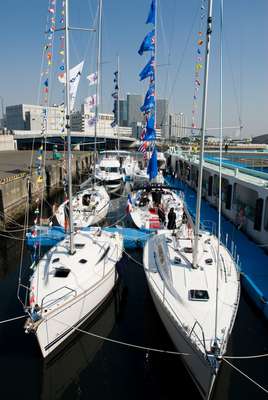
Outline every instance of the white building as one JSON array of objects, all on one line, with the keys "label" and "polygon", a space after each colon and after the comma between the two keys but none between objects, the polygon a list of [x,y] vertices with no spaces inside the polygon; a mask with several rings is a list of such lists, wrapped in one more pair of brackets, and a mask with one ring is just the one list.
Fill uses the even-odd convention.
[{"label": "white building", "polygon": [[175,113],[170,115],[169,124],[169,135],[170,139],[174,139],[181,138],[187,136],[186,123],[187,125],[186,118],[186,117],[184,113]]},{"label": "white building", "polygon": [[[44,106],[35,105],[19,104],[20,105],[6,106],[6,121],[7,129],[16,130],[31,130],[41,131],[44,124]],[[64,114],[64,110],[58,106],[55,106],[46,108],[47,116],[47,130],[59,132],[62,128],[64,124],[63,118]]]},{"label": "white building", "polygon": [[[87,104],[81,104],[81,111],[73,112],[70,117],[70,121],[71,131],[76,132],[83,132],[87,134],[94,134],[95,130],[95,119],[94,121],[95,114],[91,112]],[[105,135],[103,136],[110,135],[117,135],[117,127],[111,127],[111,123],[113,122],[114,118],[114,114],[103,113],[99,113],[98,115],[97,132],[100,136]],[[119,136],[132,136],[132,127],[123,127],[119,126]]]}]

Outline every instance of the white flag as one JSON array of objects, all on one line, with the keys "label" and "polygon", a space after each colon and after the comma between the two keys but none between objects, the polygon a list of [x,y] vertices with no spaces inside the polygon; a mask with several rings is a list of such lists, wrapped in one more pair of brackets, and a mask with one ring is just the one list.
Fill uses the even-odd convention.
[{"label": "white flag", "polygon": [[93,73],[89,75],[86,77],[89,81],[89,84],[90,86],[96,84],[98,79],[98,75],[96,71],[95,73]]},{"label": "white flag", "polygon": [[85,104],[90,108],[94,108],[92,107],[96,106],[96,94],[93,95],[86,98],[85,99]]},{"label": "white flag", "polygon": [[[78,86],[84,63],[84,61],[83,61],[71,69],[70,68],[69,74],[70,74],[69,78],[70,88],[70,110],[72,111],[74,107],[75,100]],[[66,84],[66,74],[64,73],[63,75],[58,77],[59,81],[64,84]]]}]

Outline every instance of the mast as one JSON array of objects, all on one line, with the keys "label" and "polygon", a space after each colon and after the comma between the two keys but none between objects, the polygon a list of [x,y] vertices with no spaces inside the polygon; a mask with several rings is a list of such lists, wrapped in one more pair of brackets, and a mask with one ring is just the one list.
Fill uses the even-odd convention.
[{"label": "mast", "polygon": [[199,229],[200,227],[200,215],[202,192],[203,163],[204,161],[204,140],[206,128],[207,101],[208,77],[209,66],[210,54],[210,41],[212,22],[212,6],[213,0],[208,0],[208,15],[207,22],[206,43],[205,62],[204,77],[203,100],[202,109],[201,132],[200,146],[199,165],[198,185],[197,194],[196,214],[195,229],[194,238],[193,261],[193,268],[198,268],[197,260],[198,254]]},{"label": "mast", "polygon": [[[158,23],[157,25],[158,19],[158,0],[155,0],[155,27],[154,25],[155,33],[155,44],[153,53],[155,65],[154,81],[155,89],[155,108],[154,112],[155,122],[155,133],[156,135],[157,119],[157,85],[156,87],[157,79],[156,81],[157,73],[157,55],[158,37]],[[161,133],[162,135],[162,131],[161,129]]]},{"label": "mast", "polygon": [[120,102],[119,98],[120,88],[120,82],[119,78],[120,74],[119,67],[119,54],[117,57],[117,84],[118,88],[117,93],[117,136],[118,142],[117,146],[118,150],[118,157],[119,159],[120,145],[119,129],[120,119],[120,112],[119,108]]},{"label": "mast", "polygon": [[94,140],[94,160],[93,181],[93,189],[95,185],[96,160],[97,146],[96,140],[97,142],[97,126],[98,122],[99,108],[98,103],[99,105],[100,89],[100,71],[101,55],[102,25],[102,0],[99,0],[99,4],[98,23],[98,29],[97,44],[98,42],[97,51],[97,75],[96,94],[96,98],[95,115],[95,119]]},{"label": "mast", "polygon": [[214,347],[217,348],[217,339],[218,317],[218,302],[219,280],[220,254],[221,232],[221,214],[222,192],[222,157],[223,135],[223,0],[220,0],[220,113],[219,117],[220,133],[220,152],[219,157],[220,155],[219,166],[219,189],[218,212],[218,239],[217,258],[216,291],[215,316]]},{"label": "mast", "polygon": [[72,192],[72,170],[71,147],[71,141],[70,118],[70,97],[69,60],[69,4],[69,0],[65,0],[65,57],[66,79],[65,97],[66,111],[66,125],[67,133],[68,155],[67,169],[68,173],[68,186],[69,208],[69,226],[70,242],[70,246],[69,250],[70,254],[74,254],[75,250],[74,249],[74,240],[73,217]]}]

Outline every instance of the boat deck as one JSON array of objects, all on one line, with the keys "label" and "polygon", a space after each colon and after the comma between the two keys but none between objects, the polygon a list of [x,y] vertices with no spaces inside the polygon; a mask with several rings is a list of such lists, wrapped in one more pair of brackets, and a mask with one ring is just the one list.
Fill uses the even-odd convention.
[{"label": "boat deck", "polygon": [[[215,333],[216,288],[217,276],[217,241],[216,237],[204,232],[199,240],[199,249],[198,268],[192,268],[193,247],[192,232],[183,224],[175,238],[171,233],[165,236],[160,235],[154,238],[148,252],[148,260],[150,265],[155,261],[160,274],[150,273],[150,279],[154,284],[160,298],[164,297],[168,308],[175,318],[180,320],[187,331],[193,336],[193,340],[202,352],[203,344],[209,353],[213,344]],[[231,326],[239,298],[239,279],[234,262],[224,247],[221,245],[220,252],[218,298],[218,323],[217,336],[224,352],[229,331],[225,328]],[[161,257],[162,252],[169,255],[167,264],[165,257]]]}]

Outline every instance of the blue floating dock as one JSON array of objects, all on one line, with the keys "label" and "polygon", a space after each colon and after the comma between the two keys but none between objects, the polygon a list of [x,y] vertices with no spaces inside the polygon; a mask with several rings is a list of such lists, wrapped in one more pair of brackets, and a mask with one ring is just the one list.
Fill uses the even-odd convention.
[{"label": "blue floating dock", "polygon": [[[232,240],[236,247],[236,252],[239,256],[239,259],[241,263],[242,283],[248,294],[257,306],[264,314],[268,320],[268,257],[264,250],[251,240],[242,232],[236,229],[233,223],[222,216],[222,233],[223,239],[227,234],[228,236],[227,248],[232,252]],[[188,209],[193,218],[195,218],[196,206],[196,193],[185,184],[183,184],[179,181],[168,177],[166,179],[167,183],[175,187],[184,192],[185,200]],[[218,216],[218,211],[206,201],[202,201],[201,212],[201,221],[208,230],[211,227],[206,221],[213,221],[217,226]]]},{"label": "blue floating dock", "polygon": [[[41,227],[37,226],[36,229],[36,234],[34,229],[26,235],[26,243],[29,248],[33,248],[37,245],[44,247],[52,247],[65,238],[65,233],[64,228],[56,226],[50,227]],[[143,248],[146,241],[149,238],[150,234],[143,232],[133,228],[115,227],[104,227],[103,230],[113,233],[116,232],[120,233],[123,237],[124,242],[123,242],[125,250],[126,249]],[[90,228],[86,228],[83,230],[90,230]]]},{"label": "blue floating dock", "polygon": [[65,238],[65,232],[63,227],[57,226],[48,227],[44,226],[36,226],[31,229],[31,231],[26,234],[26,243],[29,248],[35,247],[37,245],[44,247],[51,247],[57,244],[57,243]]},{"label": "blue floating dock", "polygon": [[123,237],[124,243],[124,248],[129,249],[139,248],[143,248],[145,244],[148,239],[152,234],[153,233],[147,233],[134,228],[117,227],[113,227],[105,228],[104,226],[103,230],[105,230],[109,232],[116,232],[120,233]]}]

